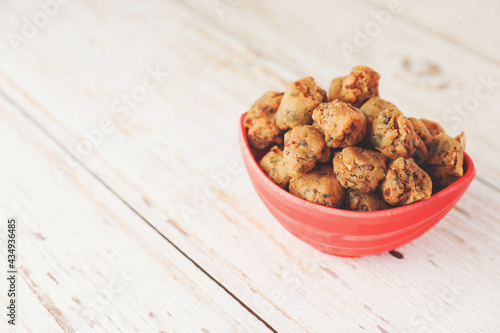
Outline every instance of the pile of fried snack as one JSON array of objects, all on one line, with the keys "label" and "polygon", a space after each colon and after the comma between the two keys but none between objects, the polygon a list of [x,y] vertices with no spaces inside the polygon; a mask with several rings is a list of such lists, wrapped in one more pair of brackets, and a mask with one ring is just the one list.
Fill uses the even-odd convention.
[{"label": "pile of fried snack", "polygon": [[259,163],[264,172],[278,185],[292,194],[309,201],[326,206],[361,211],[372,211],[410,204],[425,199],[454,182],[463,175],[463,165],[465,138],[463,132],[454,139],[446,134],[438,123],[424,119],[408,118],[394,104],[379,97],[378,86],[380,75],[371,68],[364,66],[355,66],[348,76],[336,78],[331,83],[328,94],[316,84],[311,76],[290,83],[284,92],[267,92],[253,104],[245,119],[248,141],[254,149],[262,150],[272,146]]}]

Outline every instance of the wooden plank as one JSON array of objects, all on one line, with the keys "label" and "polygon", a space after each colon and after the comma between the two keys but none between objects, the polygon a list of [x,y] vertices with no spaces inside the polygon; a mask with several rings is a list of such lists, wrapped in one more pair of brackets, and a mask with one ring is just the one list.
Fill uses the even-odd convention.
[{"label": "wooden plank", "polygon": [[[0,96],[0,113],[3,120],[0,126],[1,176],[0,185],[5,199],[2,203],[2,219],[16,216],[18,253],[17,327],[24,332],[79,332],[84,331],[109,332],[113,331],[162,332],[188,331],[219,332],[259,330],[268,331],[264,324],[256,319],[249,324],[250,313],[130,209],[83,168],[70,170],[64,183],[58,181],[51,167],[51,161],[62,157],[62,150]],[[7,305],[7,282],[1,282],[0,302]],[[1,253],[6,253],[7,241],[6,232],[1,231],[0,238]],[[4,317],[0,322],[0,331],[7,332],[11,327]]]},{"label": "wooden plank", "polygon": [[[108,186],[229,290],[279,331],[331,331],[333,326],[340,331],[384,330],[391,331],[437,329],[444,326],[451,330],[486,330],[494,328],[499,317],[491,290],[498,290],[498,269],[494,261],[498,253],[498,191],[475,181],[458,207],[435,228],[420,239],[400,249],[406,259],[400,261],[388,254],[354,259],[338,258],[320,254],[285,232],[266,210],[255,194],[243,170],[236,142],[236,129],[240,113],[265,90],[280,89],[290,80],[307,73],[315,75],[323,86],[332,77],[349,69],[342,60],[334,57],[328,66],[324,61],[332,54],[326,45],[323,53],[303,41],[309,35],[316,43],[330,31],[317,28],[318,35],[306,34],[295,41],[291,36],[301,36],[297,31],[286,31],[285,19],[272,17],[283,24],[283,31],[269,26],[266,10],[245,1],[225,21],[261,17],[259,33],[263,48],[211,24],[209,20],[180,6],[156,1],[147,1],[130,8],[114,7],[110,4],[92,5],[74,3],[72,9],[52,22],[44,34],[31,41],[15,60],[6,49],[1,50],[8,60],[0,65],[1,86],[30,116],[68,149],[78,153],[77,144],[86,137],[81,132],[94,129],[104,117],[113,117],[117,127],[97,145],[89,156],[80,156],[80,160]],[[126,117],[115,116],[110,105],[123,93],[127,93],[142,82],[148,64],[165,68],[170,76]],[[408,75],[398,76],[397,66],[383,66],[383,52],[372,65],[394,70],[383,87],[387,91],[401,91],[401,101],[422,102],[414,96],[430,90]],[[197,207],[194,200],[213,182],[217,190],[203,207]],[[348,21],[356,17],[345,4],[337,15]],[[300,8],[293,4],[281,7],[289,18]],[[320,24],[313,16],[309,9],[301,11],[304,19]],[[90,71],[82,65],[82,59],[97,59]],[[229,181],[216,183],[213,174],[223,172]],[[482,168],[492,168],[485,158],[478,161]],[[408,37],[415,44],[420,35],[413,31]],[[182,209],[188,206],[197,209],[193,216]],[[300,71],[293,69],[293,60],[302,65]],[[292,58],[278,60],[278,51]],[[313,13],[323,19],[321,9]],[[312,9],[318,9],[318,2],[312,2]],[[7,9],[1,14],[11,18]],[[437,56],[428,45],[433,59]]]},{"label": "wooden plank", "polygon": [[[500,2],[491,0],[484,0],[476,2],[441,0],[435,1],[426,0],[422,1],[415,1],[401,0],[402,10],[400,16],[423,28],[428,29],[446,39],[450,40],[467,48],[473,51],[481,54],[498,63],[498,59],[500,59],[500,37],[498,33],[500,30],[500,23],[498,19],[500,12]],[[388,1],[380,0],[363,0],[366,2],[371,2],[379,6],[378,10],[387,6]]]}]

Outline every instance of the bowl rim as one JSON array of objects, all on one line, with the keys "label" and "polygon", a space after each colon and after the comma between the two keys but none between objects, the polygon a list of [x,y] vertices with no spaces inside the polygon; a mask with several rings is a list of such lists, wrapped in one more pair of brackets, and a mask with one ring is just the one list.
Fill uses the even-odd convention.
[{"label": "bowl rim", "polygon": [[426,207],[430,201],[435,201],[440,199],[460,190],[462,184],[470,183],[476,174],[476,170],[473,162],[469,155],[464,152],[464,174],[456,181],[444,189],[432,195],[431,198],[419,201],[411,204],[384,210],[374,211],[354,211],[338,208],[329,207],[314,203],[298,197],[283,189],[270,179],[260,166],[252,152],[248,141],[247,132],[244,123],[247,112],[242,113],[240,120],[240,135],[244,142],[247,152],[251,157],[253,162],[253,166],[258,169],[266,184],[264,184],[272,194],[285,198],[293,204],[305,206],[319,214],[333,214],[340,217],[353,218],[365,217],[380,218],[398,215],[411,214]]}]

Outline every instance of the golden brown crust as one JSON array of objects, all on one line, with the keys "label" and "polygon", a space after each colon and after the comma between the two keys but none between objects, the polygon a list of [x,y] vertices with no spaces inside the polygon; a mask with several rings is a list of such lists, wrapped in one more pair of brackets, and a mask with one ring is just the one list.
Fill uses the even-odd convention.
[{"label": "golden brown crust", "polygon": [[274,116],[276,114],[284,93],[278,92],[268,91],[256,101],[254,103],[250,109],[245,119],[245,127],[250,128],[255,120],[263,117],[266,118]]},{"label": "golden brown crust", "polygon": [[344,199],[345,189],[340,185],[335,176],[330,165],[321,165],[309,173],[296,178],[292,178],[289,185],[290,193],[305,200],[330,207],[341,207]]},{"label": "golden brown crust", "polygon": [[373,120],[377,117],[379,113],[386,109],[390,108],[397,109],[397,108],[394,104],[379,97],[372,97],[362,105],[359,109],[365,116],[366,120],[366,124],[367,130],[363,141],[369,144],[372,144],[371,140],[372,136],[372,126]]},{"label": "golden brown crust", "polygon": [[339,77],[332,80],[330,85],[328,101],[330,102],[340,98],[340,94],[342,87],[342,85],[343,81],[348,77],[346,76],[342,77]]},{"label": "golden brown crust", "polygon": [[384,178],[386,170],[385,157],[380,153],[358,147],[346,147],[340,152],[335,153],[333,160],[333,168],[336,175],[337,179],[343,187],[366,193],[375,191],[380,181]]},{"label": "golden brown crust", "polygon": [[355,66],[348,77],[343,80],[339,100],[352,104],[357,107],[359,107],[371,97],[379,96],[378,87],[378,83],[380,76],[376,71],[366,66]]},{"label": "golden brown crust", "polygon": [[283,189],[287,187],[291,177],[287,173],[284,161],[283,151],[276,146],[273,146],[267,154],[263,156],[259,163],[262,169],[269,177],[272,180]]},{"label": "golden brown crust", "polygon": [[314,168],[318,160],[324,160],[329,158],[330,152],[326,145],[323,135],[317,129],[310,125],[296,127],[285,134],[284,158],[286,167],[289,175],[295,177],[308,172]]},{"label": "golden brown crust", "polygon": [[466,140],[464,132],[462,132],[457,136],[455,137],[455,141],[456,139],[460,144],[463,150],[465,151],[466,144]]},{"label": "golden brown crust", "polygon": [[367,125],[369,124],[371,125],[373,121],[378,115],[381,112],[389,108],[396,109],[398,108],[392,103],[381,98],[377,96],[371,98],[362,105],[359,109],[365,116],[367,120]]},{"label": "golden brown crust", "polygon": [[388,170],[386,175],[381,184],[381,195],[386,202],[392,205],[400,206],[430,198],[432,191],[432,181],[428,174],[417,165],[411,158],[408,159],[400,157],[388,164]]},{"label": "golden brown crust", "polygon": [[444,133],[440,133],[434,137],[431,145],[432,153],[426,161],[424,167],[440,190],[441,189],[451,184],[463,175],[463,164],[465,140],[463,133],[456,138],[452,138]]},{"label": "golden brown crust", "polygon": [[325,136],[327,145],[332,148],[352,146],[362,140],[366,130],[366,120],[364,115],[356,108],[351,105],[337,100],[335,100],[329,103],[322,103],[313,111],[313,119],[322,130]]},{"label": "golden brown crust", "polygon": [[326,163],[327,162],[331,162],[332,158],[332,154],[331,151],[325,143],[325,146],[322,152],[322,157],[318,158],[318,162]]},{"label": "golden brown crust", "polygon": [[250,145],[258,149],[263,149],[272,143],[282,143],[281,132],[275,122],[275,115],[282,99],[283,93],[268,91],[253,104],[246,117],[244,123],[246,128],[248,128],[248,138]]},{"label": "golden brown crust", "polygon": [[430,143],[432,142],[433,136],[429,131],[429,130],[422,120],[415,118],[411,117],[407,119],[409,119],[415,131],[423,141],[427,148],[429,148]]},{"label": "golden brown crust", "polygon": [[440,124],[436,122],[421,118],[420,121],[422,121],[425,125],[429,131],[432,136],[435,136],[441,133],[444,133],[444,131]]},{"label": "golden brown crust", "polygon": [[413,157],[418,150],[419,153],[419,160],[425,160],[427,157],[427,149],[424,143],[414,130],[411,122],[404,116],[400,110],[396,109],[387,109],[379,113],[374,120],[372,126],[372,142],[375,148],[387,157],[394,159],[401,157],[408,158]]},{"label": "golden brown crust", "polygon": [[385,201],[383,200],[378,192],[365,193],[352,190],[348,190],[348,194],[346,197],[346,205],[348,209],[358,211],[374,211],[388,209],[389,207]]},{"label": "golden brown crust", "polygon": [[281,131],[277,127],[272,119],[260,118],[255,120],[252,126],[248,131],[248,138],[250,145],[258,149],[263,149],[272,143],[282,143]]},{"label": "golden brown crust", "polygon": [[303,125],[310,125],[312,122],[312,111],[318,104],[322,102],[326,95],[326,92],[322,89],[316,86],[314,79],[311,77],[307,77],[297,81],[291,82],[288,86],[284,94],[276,115],[276,124],[281,130],[285,130]]}]

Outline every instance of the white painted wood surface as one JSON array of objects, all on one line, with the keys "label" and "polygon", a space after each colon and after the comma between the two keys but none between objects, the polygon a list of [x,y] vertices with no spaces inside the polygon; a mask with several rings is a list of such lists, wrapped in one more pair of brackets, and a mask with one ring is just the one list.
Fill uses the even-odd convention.
[{"label": "white painted wood surface", "polygon": [[[3,142],[1,152],[24,156],[16,165],[6,169],[5,188],[39,188],[16,213],[29,229],[40,230],[40,211],[50,218],[45,224],[53,234],[51,244],[25,257],[35,263],[24,265],[32,277],[21,290],[25,308],[20,309],[25,329],[35,331],[40,327],[57,327],[56,317],[39,315],[46,305],[35,296],[35,291],[52,298],[68,326],[82,332],[90,325],[64,299],[73,293],[81,298],[98,295],[108,278],[97,273],[105,266],[128,267],[132,273],[149,272],[151,289],[145,292],[133,280],[110,311],[111,320],[102,316],[95,327],[105,331],[198,331],[205,328],[211,332],[268,330],[252,311],[273,329],[280,332],[409,331],[494,332],[500,330],[499,206],[500,202],[500,137],[496,128],[499,122],[500,88],[496,86],[487,98],[481,98],[478,110],[467,112],[463,121],[446,111],[463,102],[481,83],[480,76],[500,81],[500,65],[483,57],[492,51],[487,48],[474,52],[441,36],[451,27],[434,27],[442,33],[433,33],[407,21],[402,13],[370,40],[370,44],[348,61],[338,47],[354,41],[356,27],[363,29],[372,18],[370,11],[377,7],[361,1],[258,2],[254,1],[152,1],[132,2],[71,1],[15,53],[6,37],[0,43],[0,91],[18,107],[7,107],[5,135],[22,131],[21,140]],[[400,249],[404,261],[387,254],[352,259],[332,257],[319,253],[284,231],[260,203],[243,169],[236,140],[239,115],[264,91],[284,89],[288,81],[310,74],[325,88],[331,78],[343,74],[357,63],[367,63],[382,74],[381,94],[409,114],[439,120],[452,135],[464,129],[468,138],[467,150],[478,167],[478,177],[456,208],[426,235]],[[20,33],[22,15],[29,17],[39,10],[37,2],[11,2],[1,4],[0,34]],[[127,111],[121,95],[139,92],[150,67],[165,73],[158,85]],[[86,157],[77,147],[107,118],[115,124]],[[85,272],[87,280],[66,270],[55,270],[75,254],[87,250],[75,266]],[[214,194],[202,209],[193,202],[210,183],[216,183]],[[78,159],[79,166],[66,169],[60,181],[51,167]],[[66,281],[64,287],[54,288],[44,263],[51,263],[56,281]],[[65,206],[46,195],[48,190],[65,194]],[[164,313],[176,296],[177,321]],[[217,185],[213,175],[225,173],[229,182]],[[91,227],[107,229],[97,236]],[[158,317],[147,318],[149,307]],[[186,213],[187,206],[197,210],[192,214]],[[150,222],[165,238],[154,232]]]},{"label": "white painted wood surface", "polygon": [[[2,203],[2,212],[17,218],[18,266],[18,309],[17,332],[94,332],[211,331],[234,331],[239,329],[267,331],[265,325],[257,321],[253,327],[248,322],[248,311],[152,228],[138,215],[86,170],[82,168],[71,170],[65,182],[59,182],[51,167],[51,159],[60,158],[64,151],[0,96],[0,113],[3,120],[0,125],[0,147],[3,157],[0,162],[3,175],[0,185],[7,200]],[[5,252],[6,237],[4,230],[1,234],[2,252]],[[7,321],[1,320],[0,332],[8,332]],[[6,292],[2,292],[0,298],[4,305],[7,301]],[[3,278],[1,285],[3,291],[8,288]]]},{"label": "white painted wood surface", "polygon": [[[494,0],[464,1],[443,0],[439,1],[425,0],[416,1],[410,0],[401,0],[402,10],[400,15],[407,19],[421,28],[427,29],[446,39],[451,40],[467,48],[474,53],[481,54],[493,61],[499,63],[500,55],[500,36],[498,33],[500,30],[500,2]],[[387,6],[388,1],[380,0],[365,0],[378,4],[379,8],[374,7],[374,11],[378,11]]]}]

